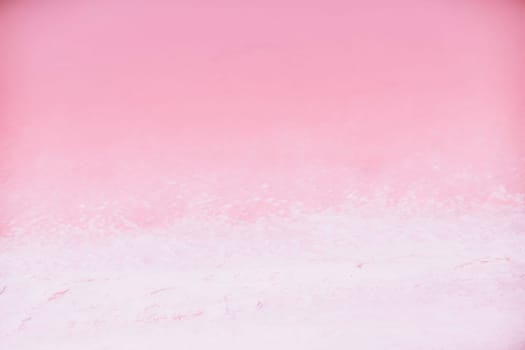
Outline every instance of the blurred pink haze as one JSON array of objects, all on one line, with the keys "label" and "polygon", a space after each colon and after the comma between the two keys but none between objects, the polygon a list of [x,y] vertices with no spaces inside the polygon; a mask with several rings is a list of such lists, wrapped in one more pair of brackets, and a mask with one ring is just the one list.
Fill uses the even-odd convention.
[{"label": "blurred pink haze", "polygon": [[525,349],[525,203],[525,3],[519,1],[415,0],[383,1],[121,1],[10,0],[0,4],[0,200],[0,347],[8,349],[142,349],[153,344],[159,348],[252,348],[272,346],[302,349]]}]

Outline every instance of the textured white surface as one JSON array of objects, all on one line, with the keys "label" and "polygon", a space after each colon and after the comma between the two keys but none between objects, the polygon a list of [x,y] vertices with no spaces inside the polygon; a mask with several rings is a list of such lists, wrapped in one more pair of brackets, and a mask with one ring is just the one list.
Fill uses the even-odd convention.
[{"label": "textured white surface", "polygon": [[160,349],[254,348],[349,349],[498,349],[521,350],[525,344],[525,261],[524,213],[519,203],[511,206],[480,208],[467,214],[447,213],[433,214],[416,209],[391,209],[375,212],[353,208],[262,219],[255,223],[232,223],[209,220],[185,220],[163,229],[107,235],[103,232],[68,232],[54,239],[44,236],[3,238],[0,262],[2,267],[0,343],[4,349],[143,349],[150,346]]}]

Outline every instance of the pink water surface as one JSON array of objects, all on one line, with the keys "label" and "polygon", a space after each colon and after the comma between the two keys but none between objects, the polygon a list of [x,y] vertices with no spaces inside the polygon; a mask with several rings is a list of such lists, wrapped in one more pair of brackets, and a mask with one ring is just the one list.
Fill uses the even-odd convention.
[{"label": "pink water surface", "polygon": [[525,349],[525,6],[521,1],[413,0],[385,1],[120,1],[10,0],[0,4],[0,348],[19,349],[269,348],[326,349]]}]

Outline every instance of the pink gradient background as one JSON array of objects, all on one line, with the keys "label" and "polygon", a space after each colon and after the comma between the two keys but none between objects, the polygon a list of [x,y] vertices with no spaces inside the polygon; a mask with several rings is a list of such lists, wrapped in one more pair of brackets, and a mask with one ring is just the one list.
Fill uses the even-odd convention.
[{"label": "pink gradient background", "polygon": [[0,221],[1,247],[0,342],[6,348],[42,348],[36,337],[45,337],[48,348],[95,349],[144,348],[153,342],[158,348],[263,347],[264,340],[280,348],[433,349],[525,349],[525,226],[523,197],[525,186],[525,7],[520,1],[269,1],[189,2],[62,1],[4,1],[0,8],[0,128]]}]

